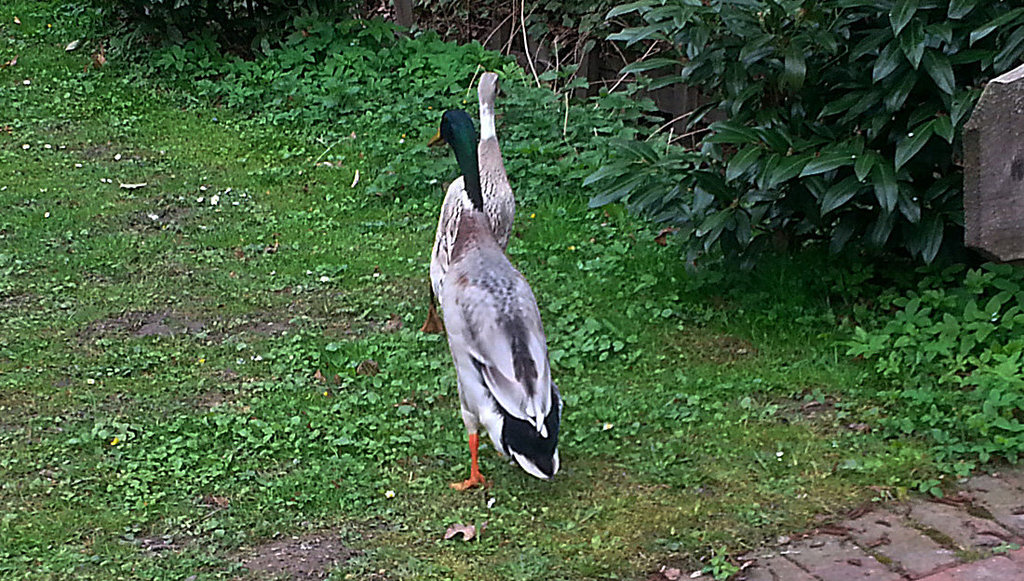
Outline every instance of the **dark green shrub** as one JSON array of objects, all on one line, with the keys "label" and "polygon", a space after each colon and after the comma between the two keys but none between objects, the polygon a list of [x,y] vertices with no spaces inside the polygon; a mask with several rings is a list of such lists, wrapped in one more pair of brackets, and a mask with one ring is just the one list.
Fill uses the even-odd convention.
[{"label": "dark green shrub", "polygon": [[313,15],[328,19],[346,15],[359,3],[354,0],[300,0],[296,1],[278,0],[93,0],[96,4],[122,23],[123,32],[128,38],[120,41],[141,39],[159,43],[182,44],[185,40],[202,36],[212,39],[236,51],[247,52],[251,49],[266,49],[282,35],[283,31],[296,16]]},{"label": "dark green shrub", "polygon": [[681,155],[670,148],[653,149],[648,159],[639,161],[629,146],[622,146],[620,156],[589,180],[599,188],[592,205],[622,200],[679,227],[693,257],[708,252],[752,256],[774,236],[791,241],[828,240],[836,253],[845,247],[901,249],[927,262],[934,260],[941,247],[958,247],[962,234],[961,130],[986,80],[1012,68],[1024,54],[1024,6],[979,0],[820,0],[734,1],[716,0],[641,0],[615,7],[608,16],[633,18],[636,25],[611,36],[628,44],[654,43],[662,49],[651,57],[627,66],[624,72],[660,74],[654,85],[681,83],[699,88],[711,102],[691,116],[694,127],[712,109],[728,117],[707,127],[699,167],[645,180],[637,179],[639,165],[655,167]]}]

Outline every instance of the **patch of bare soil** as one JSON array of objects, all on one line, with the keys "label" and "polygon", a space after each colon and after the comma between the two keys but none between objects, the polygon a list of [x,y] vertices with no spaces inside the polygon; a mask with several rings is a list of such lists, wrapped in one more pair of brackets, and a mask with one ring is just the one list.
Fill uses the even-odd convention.
[{"label": "patch of bare soil", "polygon": [[269,579],[285,579],[299,581],[326,579],[334,569],[359,553],[345,546],[336,532],[325,531],[297,537],[290,537],[270,542],[255,548],[242,561],[243,566],[258,578]]},{"label": "patch of bare soil", "polygon": [[710,333],[703,331],[687,332],[675,339],[680,349],[687,354],[691,354],[697,358],[711,363],[720,364],[733,362],[757,355],[758,351],[750,342],[744,339],[725,334]]},{"label": "patch of bare soil", "polygon": [[100,144],[91,144],[84,147],[79,152],[83,159],[90,161],[96,161],[102,159],[112,159],[115,154],[115,147],[112,142],[108,142]]},{"label": "patch of bare soil", "polygon": [[244,378],[232,369],[228,368],[213,374],[215,378],[225,383],[234,384],[235,388],[216,388],[209,389],[189,399],[194,407],[207,411],[222,406],[231,406],[248,409],[241,404],[249,393],[243,387],[245,383],[253,381],[253,378]]},{"label": "patch of bare soil", "polygon": [[241,324],[237,327],[232,328],[232,332],[243,332],[261,335],[278,336],[293,328],[295,326],[288,321],[268,320],[255,320]]},{"label": "patch of bare soil", "polygon": [[30,307],[36,304],[40,301],[40,297],[28,293],[10,294],[0,293],[0,311],[19,311]]},{"label": "patch of bare soil", "polygon": [[128,216],[126,230],[134,232],[156,233],[166,229],[179,230],[191,213],[191,209],[178,206],[168,206],[137,212]]},{"label": "patch of bare soil", "polygon": [[79,332],[79,336],[84,339],[92,339],[103,337],[128,335],[135,337],[170,336],[185,334],[194,334],[203,330],[208,324],[191,315],[166,310],[157,312],[131,311],[112,317],[92,322]]}]

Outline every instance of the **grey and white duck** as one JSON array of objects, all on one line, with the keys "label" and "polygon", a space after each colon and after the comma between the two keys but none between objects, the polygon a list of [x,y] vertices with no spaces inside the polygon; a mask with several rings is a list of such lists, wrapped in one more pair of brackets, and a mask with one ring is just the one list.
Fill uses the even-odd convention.
[{"label": "grey and white duck", "polygon": [[453,483],[452,487],[461,490],[485,484],[478,462],[479,429],[485,429],[495,448],[512,459],[526,472],[541,479],[551,479],[559,469],[558,438],[563,403],[558,388],[552,380],[545,335],[535,296],[524,277],[509,261],[490,221],[472,146],[475,136],[472,120],[463,111],[447,111],[443,116],[440,131],[441,138],[452,147],[462,172],[465,191],[454,225],[445,279],[439,294],[445,330],[456,371],[461,413],[468,436],[471,459],[470,477],[464,481]]},{"label": "grey and white duck", "polygon": [[[515,199],[504,165],[495,127],[495,102],[499,86],[497,73],[487,72],[482,75],[478,87],[478,100],[481,132],[476,156],[485,213],[497,243],[503,250],[507,247],[513,226],[515,210]],[[430,266],[431,296],[427,318],[421,330],[425,332],[443,333],[443,327],[436,311],[436,297],[440,297],[443,283],[448,268],[451,249],[454,242],[459,215],[468,202],[464,175],[460,176],[449,187],[443,202],[431,255]],[[438,144],[443,142],[439,132],[429,143]]]}]

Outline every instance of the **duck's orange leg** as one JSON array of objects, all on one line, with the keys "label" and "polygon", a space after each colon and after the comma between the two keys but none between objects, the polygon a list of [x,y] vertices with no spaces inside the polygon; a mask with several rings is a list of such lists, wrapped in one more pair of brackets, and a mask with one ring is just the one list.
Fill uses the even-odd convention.
[{"label": "duck's orange leg", "polygon": [[468,435],[468,440],[471,457],[471,471],[469,479],[461,482],[455,482],[450,484],[451,488],[458,490],[463,491],[476,486],[486,485],[486,481],[479,470],[478,461],[478,455],[479,437],[477,433],[472,433]]},{"label": "duck's orange leg", "polygon": [[430,298],[428,314],[426,320],[421,328],[421,332],[435,334],[439,334],[444,333],[444,326],[442,321],[437,312],[436,305],[436,298],[431,284],[430,293]]}]

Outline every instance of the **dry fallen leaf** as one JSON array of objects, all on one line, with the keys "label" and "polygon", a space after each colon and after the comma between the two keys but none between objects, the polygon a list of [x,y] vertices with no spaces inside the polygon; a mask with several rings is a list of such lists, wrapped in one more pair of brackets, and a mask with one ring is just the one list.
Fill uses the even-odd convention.
[{"label": "dry fallen leaf", "polygon": [[315,380],[321,383],[325,383],[326,382],[326,378],[325,377],[319,369],[318,368],[313,377]]},{"label": "dry fallen leaf", "polygon": [[447,528],[444,537],[445,540],[449,540],[459,534],[463,535],[462,541],[470,541],[476,536],[476,528],[472,525],[455,524]]},{"label": "dry fallen leaf", "polygon": [[13,20],[15,24],[20,25],[21,23],[20,18],[16,17],[15,16]]},{"label": "dry fallen leaf", "polygon": [[678,231],[678,228],[670,227],[666,227],[661,230],[654,240],[658,245],[663,246],[667,246],[667,235],[674,232]]},{"label": "dry fallen leaf", "polygon": [[106,62],[105,53],[105,49],[101,46],[98,52],[94,53],[92,56],[92,60],[95,68],[99,68],[103,66]]},{"label": "dry fallen leaf", "polygon": [[203,503],[210,506],[216,506],[222,508],[227,508],[230,504],[230,500],[226,497],[222,496],[208,495],[203,496]]},{"label": "dry fallen leaf", "polygon": [[394,332],[400,330],[403,326],[403,322],[401,318],[398,314],[391,313],[390,318],[384,325],[382,330],[387,333]]},{"label": "dry fallen leaf", "polygon": [[4,62],[0,67],[1,68],[6,68],[15,66],[17,64],[19,55],[15,55],[13,58],[8,61]]},{"label": "dry fallen leaf", "polygon": [[371,359],[367,359],[358,364],[356,368],[356,373],[360,375],[369,376],[376,376],[380,371],[378,363]]}]

